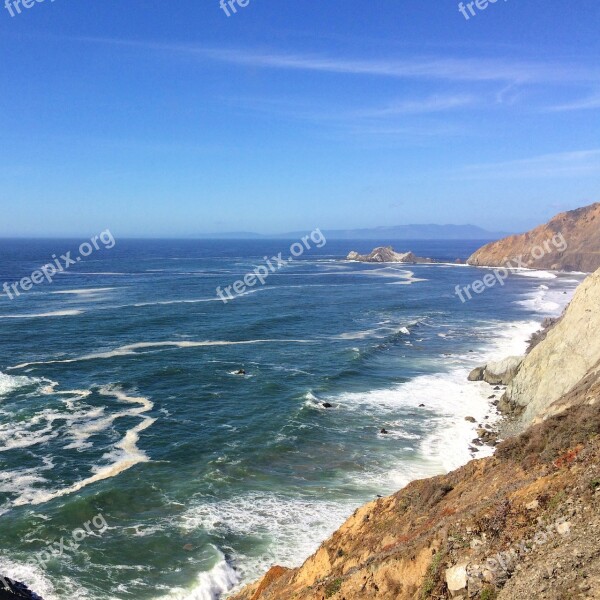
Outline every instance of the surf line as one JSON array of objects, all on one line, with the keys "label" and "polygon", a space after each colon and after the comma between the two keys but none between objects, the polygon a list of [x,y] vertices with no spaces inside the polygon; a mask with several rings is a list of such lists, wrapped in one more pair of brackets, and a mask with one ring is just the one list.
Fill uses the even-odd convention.
[{"label": "surf line", "polygon": [[295,343],[299,344],[308,343],[318,343],[318,340],[276,339],[266,339],[262,340],[230,341],[175,341],[153,342],[141,342],[123,346],[111,351],[91,354],[76,358],[41,361],[22,363],[18,365],[7,367],[7,370],[17,370],[32,366],[48,364],[64,364],[99,359],[106,359],[120,356],[137,355],[136,350],[140,349],[181,348],[190,348],[216,346],[239,345],[246,345],[270,343]]}]

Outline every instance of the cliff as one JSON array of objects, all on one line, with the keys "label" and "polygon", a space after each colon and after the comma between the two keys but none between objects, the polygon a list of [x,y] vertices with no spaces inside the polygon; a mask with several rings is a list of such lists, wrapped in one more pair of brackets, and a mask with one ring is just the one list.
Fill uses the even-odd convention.
[{"label": "cliff", "polygon": [[401,253],[395,252],[392,246],[385,247],[377,247],[370,253],[366,255],[362,255],[352,250],[348,255],[346,259],[360,262],[379,263],[392,262],[396,263],[417,264],[427,264],[436,262],[433,259],[420,257],[411,252]]},{"label": "cliff", "polygon": [[560,320],[548,331],[543,342],[534,347],[524,360],[519,371],[507,388],[502,404],[506,411],[515,412],[524,426],[541,420],[563,409],[566,402],[565,396],[571,391],[587,376],[597,377],[600,367],[600,269],[580,285],[571,303]]},{"label": "cliff", "polygon": [[[562,319],[549,325],[514,372],[503,402],[512,409],[521,433],[500,443],[494,457],[473,461],[450,474],[411,483],[398,493],[363,506],[299,568],[273,567],[264,578],[232,596],[232,600],[351,600],[358,599],[415,600],[450,598],[521,600],[526,598],[567,599],[600,599],[600,314],[600,270],[583,282]],[[497,376],[498,364],[488,370]]]},{"label": "cliff", "polygon": [[511,236],[486,245],[474,253],[467,261],[469,265],[480,266],[504,267],[509,260],[513,266],[525,266],[529,268],[571,271],[593,272],[600,267],[600,202],[589,206],[557,215],[550,222],[524,234]]}]

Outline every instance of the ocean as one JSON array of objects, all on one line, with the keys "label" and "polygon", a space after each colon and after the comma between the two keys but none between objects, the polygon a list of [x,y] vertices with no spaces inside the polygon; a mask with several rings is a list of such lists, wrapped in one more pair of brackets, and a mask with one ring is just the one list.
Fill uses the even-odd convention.
[{"label": "ocean", "polygon": [[[583,276],[523,270],[463,304],[454,291],[491,272],[456,264],[482,244],[468,241],[413,241],[393,246],[446,262],[433,265],[364,264],[343,261],[349,250],[370,251],[376,242],[333,241],[307,250],[225,304],[215,290],[232,285],[274,255],[289,256],[292,240],[210,241],[118,240],[112,249],[101,247],[52,279],[12,298],[0,295],[0,574],[23,581],[46,600],[215,599],[258,576],[272,565],[297,566],[362,503],[395,491],[411,480],[456,468],[473,457],[468,447],[479,421],[496,419],[487,384],[466,382],[469,370],[490,360],[524,352],[527,339],[545,317],[559,314]],[[74,240],[1,240],[0,245],[0,284],[17,282],[51,259],[79,246]]]}]

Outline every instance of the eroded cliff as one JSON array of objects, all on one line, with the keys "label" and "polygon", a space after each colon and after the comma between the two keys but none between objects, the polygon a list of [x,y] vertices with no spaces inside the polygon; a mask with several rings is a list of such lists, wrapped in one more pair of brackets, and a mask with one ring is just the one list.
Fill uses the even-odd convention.
[{"label": "eroded cliff", "polygon": [[514,235],[486,245],[474,253],[467,261],[469,265],[503,267],[509,262],[514,266],[525,266],[529,268],[571,271],[593,272],[600,267],[600,202],[589,206],[559,214],[547,223],[521,235]]}]

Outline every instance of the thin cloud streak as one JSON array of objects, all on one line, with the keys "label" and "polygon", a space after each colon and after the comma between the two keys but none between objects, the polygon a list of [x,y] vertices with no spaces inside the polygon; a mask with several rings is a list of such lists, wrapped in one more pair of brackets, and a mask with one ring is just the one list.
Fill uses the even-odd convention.
[{"label": "thin cloud streak", "polygon": [[500,178],[522,178],[592,176],[600,175],[600,149],[592,149],[559,153],[547,154],[525,159],[468,166],[453,174],[459,179]]},{"label": "thin cloud streak", "polygon": [[571,103],[550,107],[547,111],[554,112],[566,112],[584,110],[589,110],[600,109],[600,94],[589,97]]},{"label": "thin cloud streak", "polygon": [[470,95],[462,95],[444,96],[437,95],[418,100],[404,100],[390,104],[385,107],[360,110],[346,115],[349,118],[382,118],[408,115],[429,114],[450,111],[455,109],[473,105],[476,103],[476,99]]},{"label": "thin cloud streak", "polygon": [[87,37],[69,38],[74,41],[90,43],[123,46],[195,56],[212,61],[256,68],[291,70],[409,79],[484,82],[498,82],[525,84],[554,83],[559,84],[581,82],[600,82],[600,70],[571,64],[530,62],[479,58],[414,57],[402,59],[353,59],[301,54],[293,54],[274,52],[259,52],[246,49],[215,48],[186,44],[179,44]]}]

